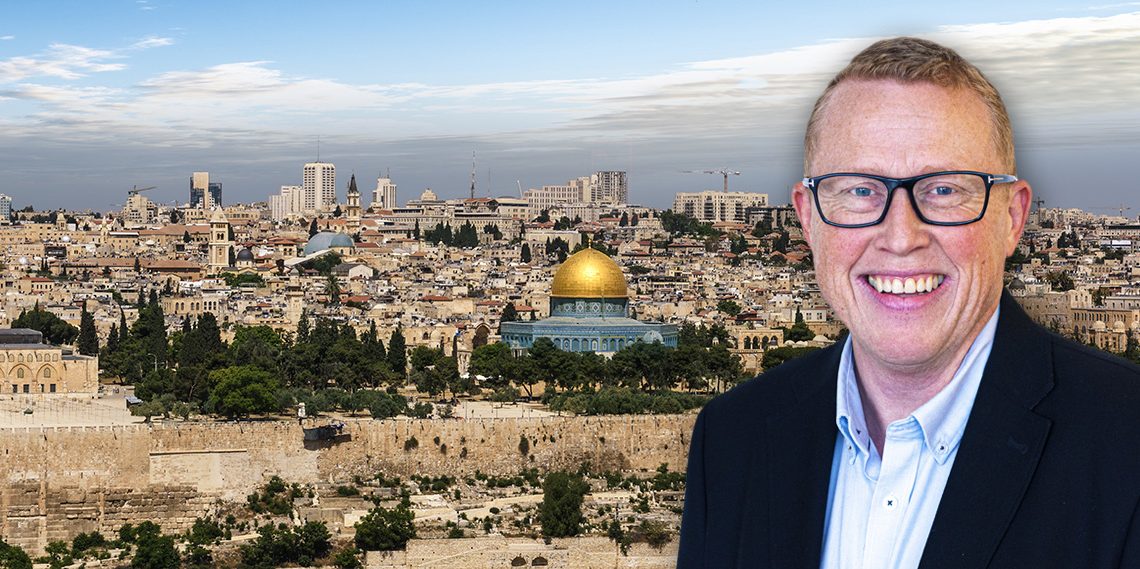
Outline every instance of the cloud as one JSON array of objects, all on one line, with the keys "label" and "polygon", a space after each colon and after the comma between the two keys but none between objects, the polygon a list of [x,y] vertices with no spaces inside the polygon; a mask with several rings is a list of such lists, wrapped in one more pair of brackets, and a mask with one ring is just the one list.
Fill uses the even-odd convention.
[{"label": "cloud", "polygon": [[[0,96],[33,104],[33,112],[6,120],[5,133],[103,140],[112,137],[168,145],[206,145],[241,139],[266,144],[281,143],[322,132],[376,141],[456,137],[488,139],[495,136],[519,148],[595,144],[602,139],[616,144],[657,143],[707,148],[796,146],[810,105],[829,79],[851,56],[878,37],[837,38],[766,53],[685,63],[654,73],[622,77],[596,77],[447,85],[414,83],[354,84],[327,78],[292,75],[271,61],[228,62],[203,68],[165,71],[129,86],[76,88],[45,85],[36,76],[72,80],[88,74],[123,69],[120,59],[128,51],[172,45],[171,38],[149,36],[119,50],[101,50],[58,44],[41,56],[0,60]],[[1133,104],[1140,96],[1140,13],[1118,15],[940,27],[925,36],[957,49],[983,69],[1005,94],[1017,124],[1043,140],[1052,132],[1070,133],[1076,117],[1112,116],[1120,128],[1106,130],[1104,136],[1135,139],[1138,120]]]},{"label": "cloud", "polygon": [[141,50],[172,45],[174,42],[173,38],[153,36],[148,36],[143,39],[131,45],[129,49],[136,50]]},{"label": "cloud", "polygon": [[8,41],[13,40],[17,37],[13,35],[3,35],[5,36],[0,36],[0,41]]}]

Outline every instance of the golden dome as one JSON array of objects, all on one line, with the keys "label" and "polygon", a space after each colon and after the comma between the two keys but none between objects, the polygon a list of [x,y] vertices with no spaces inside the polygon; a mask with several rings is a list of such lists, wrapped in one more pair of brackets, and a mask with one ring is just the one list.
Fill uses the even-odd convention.
[{"label": "golden dome", "polygon": [[555,273],[551,291],[551,297],[574,298],[627,298],[627,284],[621,269],[609,256],[593,248],[586,248],[570,256]]}]

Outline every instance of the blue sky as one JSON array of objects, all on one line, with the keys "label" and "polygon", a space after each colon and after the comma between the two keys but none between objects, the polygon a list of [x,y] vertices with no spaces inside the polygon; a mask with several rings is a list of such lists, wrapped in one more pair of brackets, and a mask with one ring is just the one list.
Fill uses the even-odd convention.
[{"label": "blue sky", "polygon": [[1020,170],[1050,206],[1099,208],[1125,203],[1140,213],[1137,175],[1123,171],[1140,153],[1140,2],[960,2],[951,7],[898,2],[798,3],[793,7],[756,2],[233,2],[130,0],[93,2],[10,2],[0,23],[0,192],[13,196],[16,206],[113,209],[132,184],[159,186],[149,194],[156,202],[186,201],[189,173],[205,169],[225,185],[225,202],[263,200],[284,184],[299,184],[302,163],[315,159],[318,136],[323,159],[337,164],[339,194],[353,171],[367,198],[378,172],[390,170],[404,202],[429,187],[445,198],[467,194],[473,150],[477,153],[479,195],[504,195],[603,169],[629,170],[632,201],[666,208],[675,192],[719,187],[720,177],[681,172],[725,167],[741,171],[731,188],[766,192],[782,202],[801,169],[800,139],[807,110],[827,79],[855,52],[879,37],[907,34],[941,40],[976,62],[1002,90],[1015,120]]}]

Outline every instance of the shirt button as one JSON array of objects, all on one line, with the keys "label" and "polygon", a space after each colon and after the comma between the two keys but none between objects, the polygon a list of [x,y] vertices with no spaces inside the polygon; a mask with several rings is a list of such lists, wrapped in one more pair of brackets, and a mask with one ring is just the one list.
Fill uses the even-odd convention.
[{"label": "shirt button", "polygon": [[889,496],[884,499],[883,506],[888,510],[893,510],[897,507],[898,501],[894,496]]},{"label": "shirt button", "polygon": [[935,452],[940,455],[945,454],[948,450],[948,445],[943,442],[938,442],[935,448]]}]

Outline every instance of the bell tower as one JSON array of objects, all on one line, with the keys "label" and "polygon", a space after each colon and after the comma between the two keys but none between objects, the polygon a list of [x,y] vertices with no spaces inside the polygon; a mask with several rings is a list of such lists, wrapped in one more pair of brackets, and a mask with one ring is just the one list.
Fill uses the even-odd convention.
[{"label": "bell tower", "polygon": [[221,273],[231,265],[230,257],[233,244],[230,238],[230,225],[223,211],[219,208],[214,211],[210,221],[210,233],[208,263],[208,273],[215,275]]}]

